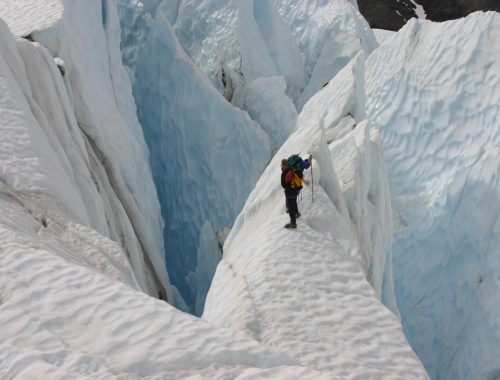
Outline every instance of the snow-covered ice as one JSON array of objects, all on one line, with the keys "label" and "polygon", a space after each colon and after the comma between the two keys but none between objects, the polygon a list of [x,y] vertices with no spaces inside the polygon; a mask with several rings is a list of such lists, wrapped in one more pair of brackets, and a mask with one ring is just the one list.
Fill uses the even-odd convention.
[{"label": "snow-covered ice", "polygon": [[62,0],[0,0],[0,19],[7,23],[12,33],[19,36],[28,36],[33,32],[43,30],[55,24],[61,19],[63,12],[63,7]]},{"label": "snow-covered ice", "polygon": [[[148,163],[147,150],[136,115],[130,85],[122,67],[119,45],[119,26],[113,2],[107,3],[110,8],[104,14],[100,3],[90,2],[85,5],[69,2],[64,7],[64,18],[48,29],[40,30],[38,15],[16,14],[27,25],[31,25],[30,35],[45,46],[22,39],[13,39],[5,24],[2,25],[2,70],[5,91],[12,95],[4,97],[10,105],[4,108],[18,110],[4,114],[13,115],[20,120],[13,125],[25,125],[13,128],[12,115],[2,124],[8,141],[18,134],[19,145],[3,144],[5,164],[2,171],[2,179],[13,194],[24,188],[29,204],[33,193],[42,198],[29,208],[60,209],[74,221],[96,229],[100,233],[119,242],[130,261],[141,288],[151,294],[166,296],[169,291],[169,282],[165,267],[161,235],[162,223],[157,198]],[[62,77],[53,58],[64,62],[65,73]],[[22,157],[27,166],[15,163]],[[48,2],[46,12],[52,10],[52,3]],[[8,19],[15,24],[13,12]],[[108,18],[103,26],[103,14]],[[54,17],[61,14],[56,8]]]},{"label": "snow-covered ice", "polygon": [[394,36],[396,33],[397,32],[381,29],[373,29],[375,36],[379,45],[385,42],[390,39],[390,37]]},{"label": "snow-covered ice", "polygon": [[408,338],[433,378],[447,379],[496,378],[500,372],[500,327],[498,317],[500,310],[499,294],[500,210],[499,154],[500,138],[500,14],[493,12],[479,12],[459,20],[442,23],[413,20],[372,54],[366,61],[367,115],[380,130],[388,164],[396,227],[394,239],[394,270],[398,304]]},{"label": "snow-covered ice", "polygon": [[[202,225],[209,220],[215,230],[230,226],[264,166],[269,155],[267,145],[259,136],[260,153],[256,152],[250,139],[244,138],[241,142],[244,147],[239,155],[244,161],[249,154],[248,145],[252,150],[252,160],[260,162],[249,170],[245,164],[233,162],[241,168],[232,176],[228,170],[221,176],[233,179],[233,185],[219,181],[217,190],[204,186],[196,188],[193,200],[186,186],[191,186],[192,178],[210,178],[220,172],[220,166],[214,166],[203,156],[210,143],[180,151],[181,141],[209,140],[198,131],[219,128],[235,115],[242,115],[215,93],[214,88],[235,106],[246,112],[269,137],[272,152],[276,151],[296,127],[297,115],[296,104],[303,105],[311,95],[322,87],[360,51],[368,54],[378,45],[368,25],[351,2],[338,0],[329,6],[320,1],[308,2],[306,9],[313,13],[284,14],[287,2],[257,1],[221,1],[212,0],[171,2],[152,1],[147,3],[120,1],[124,59],[134,79],[134,92],[139,114],[152,155],[151,161],[166,224],[165,235],[167,261],[172,279],[191,306],[197,293],[196,278],[205,278],[194,273],[199,242]],[[241,189],[244,198],[233,203],[234,182],[240,190],[238,173],[245,172]],[[184,137],[178,130],[186,130],[186,119],[199,136]],[[186,152],[191,157],[190,164],[174,162]],[[249,120],[244,120],[232,131],[248,129]],[[301,20],[306,20],[306,27],[298,32]],[[165,56],[155,58],[160,49]],[[210,183],[210,179],[202,179],[202,183]],[[223,111],[224,119],[216,118]],[[225,199],[214,206],[217,199]]]},{"label": "snow-covered ice", "polygon": [[289,26],[305,59],[306,80],[307,85],[296,101],[297,107],[300,111],[305,103],[340,71],[345,65],[361,51],[368,55],[378,46],[374,35],[367,22],[358,11],[356,3],[346,0],[325,1],[317,0],[304,0],[297,3],[291,0],[275,0],[278,10]]},{"label": "snow-covered ice", "polygon": [[[416,19],[391,37],[371,32],[352,1],[290,0],[261,1],[119,0],[120,31],[116,1],[0,1],[0,8],[0,94],[0,378],[313,378],[427,378],[426,372],[402,333],[400,312],[405,332],[433,378],[498,378],[499,315],[500,185],[498,181],[500,149],[500,21],[498,13],[476,13],[462,20],[438,24]],[[284,196],[279,185],[279,161],[291,153],[313,154],[314,200],[311,187],[305,187],[299,205],[302,214],[297,231],[285,230]],[[165,296],[180,307],[201,313],[212,272],[217,271],[201,321],[145,294]],[[181,288],[170,287],[163,254],[163,236],[170,268]],[[151,161],[136,114],[130,79],[151,152]],[[165,233],[152,173],[164,207]],[[278,153],[257,179],[277,148]],[[13,37],[10,32],[36,41]]]}]

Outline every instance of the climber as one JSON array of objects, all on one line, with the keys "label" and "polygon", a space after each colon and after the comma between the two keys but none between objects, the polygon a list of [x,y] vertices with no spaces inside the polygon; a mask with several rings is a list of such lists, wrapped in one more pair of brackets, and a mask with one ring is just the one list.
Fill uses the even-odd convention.
[{"label": "climber", "polygon": [[281,164],[281,184],[284,189],[286,200],[286,208],[290,218],[290,222],[285,225],[285,228],[297,228],[296,219],[301,215],[298,209],[297,201],[297,197],[302,187],[302,182],[308,186],[309,182],[303,179],[303,170],[308,169],[311,164],[312,156],[310,155],[308,159],[302,160],[299,155],[294,155],[286,159],[282,159]]}]

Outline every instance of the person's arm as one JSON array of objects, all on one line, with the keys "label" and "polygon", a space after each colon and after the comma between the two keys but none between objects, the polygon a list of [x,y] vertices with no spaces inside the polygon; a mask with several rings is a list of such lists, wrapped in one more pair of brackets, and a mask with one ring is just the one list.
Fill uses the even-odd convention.
[{"label": "person's arm", "polygon": [[305,169],[309,169],[311,165],[312,160],[312,156],[310,153],[309,158],[308,158],[303,161],[303,168]]}]

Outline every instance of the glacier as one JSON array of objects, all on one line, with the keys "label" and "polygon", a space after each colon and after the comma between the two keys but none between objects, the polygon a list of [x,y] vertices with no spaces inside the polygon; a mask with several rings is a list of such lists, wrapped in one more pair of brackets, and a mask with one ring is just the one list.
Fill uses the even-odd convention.
[{"label": "glacier", "polygon": [[[5,378],[311,378],[428,378],[498,378],[498,228],[499,163],[498,134],[499,88],[498,13],[477,13],[458,21],[437,24],[423,20],[412,21],[398,33],[373,33],[359,14],[355,2],[303,0],[293,8],[288,0],[238,2],[153,0],[66,2],[55,0],[13,2],[4,0],[0,9],[0,87],[0,324],[0,377]],[[277,179],[280,159],[294,153],[314,154],[313,169],[305,175],[315,185],[304,189],[299,205],[302,214],[297,231],[285,231],[284,198]],[[192,317],[153,297],[162,298],[203,318]],[[242,166],[247,176],[235,183]]]},{"label": "glacier", "polygon": [[[320,364],[336,353],[322,354],[320,346],[306,363],[293,352],[264,344],[243,332],[217,326],[174,309],[171,305],[149,296],[146,291],[158,297],[159,283],[147,283],[156,275],[136,265],[150,253],[145,249],[162,243],[152,239],[142,252],[139,240],[152,237],[143,233],[161,233],[161,217],[149,170],[146,164],[148,151],[135,118],[129,79],[120,63],[114,2],[105,2],[105,13],[98,2],[87,2],[82,10],[78,3],[64,5],[63,18],[47,29],[33,27],[32,37],[36,42],[13,37],[6,24],[1,20],[0,68],[1,171],[0,260],[0,318],[3,328],[0,334],[0,375],[4,378],[183,378],[187,377],[255,379],[266,378],[330,379],[334,372]],[[338,227],[345,238],[334,244],[347,260],[340,262],[352,271],[357,290],[378,312],[365,314],[364,326],[377,335],[377,318],[383,318],[379,328],[396,327],[387,340],[398,347],[388,352],[404,359],[397,367],[399,371],[414,373],[420,378],[425,378],[425,372],[403,337],[398,320],[380,304],[366,279],[355,237],[359,231],[341,222]],[[271,153],[268,137],[244,112],[232,106],[200,76],[193,65],[184,65],[191,83],[209,99],[216,111],[229,110],[227,118],[236,118],[240,134],[254,133],[267,155]],[[344,203],[340,184],[332,174],[323,176],[316,171],[317,186],[325,186],[326,192],[318,190],[318,201],[324,200],[326,209],[345,222],[350,202]],[[198,250],[199,262],[208,266],[213,252],[225,238],[227,228],[216,232],[212,224],[205,222],[201,228],[202,250]],[[176,58],[167,63],[178,69],[187,58],[178,47],[167,24],[161,23],[155,32]],[[373,158],[379,151],[376,134],[369,138],[367,122],[360,121],[353,151],[375,143]],[[341,108],[355,114],[357,94],[355,86],[349,86]],[[344,370],[361,377],[372,373],[372,369],[350,363]],[[329,149],[321,137],[323,159],[328,171],[332,166]],[[215,143],[228,132],[223,126],[209,130]],[[365,341],[353,341],[361,357]],[[322,224],[322,207],[318,205],[318,229]],[[385,366],[390,358],[383,352],[380,366]],[[166,297],[173,303],[176,296],[173,289]],[[381,206],[388,200],[382,191]],[[224,163],[216,153],[215,164]],[[132,162],[120,160],[128,154]],[[321,129],[314,128],[315,134],[321,136]],[[80,43],[88,49],[75,49]],[[347,75],[347,83],[355,77]],[[273,190],[274,182],[266,185]],[[63,65],[63,76],[58,64]]]},{"label": "glacier", "polygon": [[[158,191],[166,226],[164,233],[167,264],[172,274],[172,280],[188,305],[196,301],[197,283],[189,278],[190,273],[196,273],[196,260],[201,228],[208,220],[214,230],[230,227],[251,189],[270,158],[271,152],[269,138],[260,127],[245,113],[229,104],[210,84],[206,77],[200,74],[178,43],[167,19],[159,10],[146,44],[141,53],[137,67],[134,93],[138,106],[138,113],[151,153],[151,165]],[[161,47],[162,55],[155,54]]]},{"label": "glacier", "polygon": [[500,55],[500,15],[495,12],[478,12],[460,20],[442,23],[412,20],[401,31],[388,38],[366,61],[366,103],[368,117],[380,130],[387,162],[395,222],[394,247],[394,272],[398,304],[407,337],[433,378],[448,379],[495,378],[499,376],[500,330],[498,315],[500,231],[499,214],[500,184],[499,179]]},{"label": "glacier", "polygon": [[[57,22],[47,29],[47,21],[61,16],[62,5],[49,2],[46,8],[40,3],[29,18],[16,7],[2,7],[2,13],[17,26],[16,19],[23,18],[21,32],[26,34],[27,20],[34,19],[30,38],[42,42],[43,47],[23,39],[13,40],[4,24],[2,33],[4,37],[3,68],[6,91],[16,94],[9,100],[22,116],[24,130],[10,131],[9,123],[5,123],[6,132],[23,136],[24,145],[14,146],[3,152],[5,162],[16,162],[17,157],[25,161],[24,165],[3,165],[2,183],[8,193],[25,194],[26,208],[42,215],[52,209],[64,210],[75,221],[93,228],[103,235],[119,242],[130,261],[141,288],[150,294],[169,298],[170,286],[164,262],[161,234],[162,222],[148,161],[147,150],[135,112],[134,102],[122,67],[119,46],[119,26],[116,12],[110,7],[106,26],[102,21],[102,7],[96,3],[85,7],[72,3],[64,5],[64,13],[71,22]],[[37,8],[42,13],[53,12],[53,18],[39,20]],[[64,63],[65,74],[63,78],[53,58]],[[90,85],[99,81],[102,85],[97,89]],[[127,162],[131,156],[133,164]],[[90,25],[92,33],[87,32]]]}]

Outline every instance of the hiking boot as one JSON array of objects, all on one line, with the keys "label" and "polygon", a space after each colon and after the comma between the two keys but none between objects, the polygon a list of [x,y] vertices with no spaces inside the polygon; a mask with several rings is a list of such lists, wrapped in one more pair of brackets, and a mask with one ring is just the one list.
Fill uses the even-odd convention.
[{"label": "hiking boot", "polygon": [[289,229],[293,229],[297,228],[297,225],[296,224],[288,223],[284,226],[284,228]]},{"label": "hiking boot", "polygon": [[302,213],[298,212],[295,214],[295,218],[299,218],[301,215],[301,214]]}]

